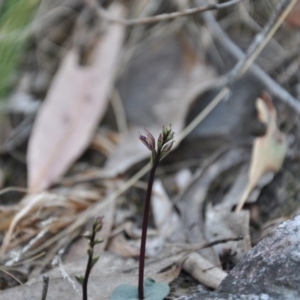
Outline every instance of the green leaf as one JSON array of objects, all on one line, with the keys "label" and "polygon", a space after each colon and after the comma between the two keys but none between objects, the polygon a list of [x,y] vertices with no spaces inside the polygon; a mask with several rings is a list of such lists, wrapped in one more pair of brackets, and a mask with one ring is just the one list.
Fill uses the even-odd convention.
[{"label": "green leaf", "polygon": [[[170,290],[170,288],[168,284],[160,282],[156,282],[152,279],[148,277],[145,281],[144,288],[144,300],[162,300],[169,294]],[[138,295],[138,291],[137,287],[131,285],[123,284],[116,287],[116,288],[111,296],[110,300],[139,300]]]},{"label": "green leaf", "polygon": [[91,238],[91,233],[88,231],[86,231],[82,236],[88,240],[92,239]]},{"label": "green leaf", "polygon": [[89,257],[93,255],[93,250],[90,245],[87,251],[87,253]]},{"label": "green leaf", "polygon": [[15,77],[16,69],[20,66],[22,55],[26,47],[28,40],[26,32],[29,28],[29,25],[33,18],[36,10],[41,0],[6,0],[4,1],[0,1],[1,5],[0,14],[0,33],[1,37],[5,37],[1,40],[0,47],[0,99],[4,98],[11,88]]},{"label": "green leaf", "polygon": [[152,279],[150,278],[146,278],[144,288],[145,300],[162,300],[169,294],[170,290],[169,284],[161,282],[156,282]]},{"label": "green leaf", "polygon": [[79,275],[77,276],[75,276],[75,278],[79,284],[80,283],[82,285],[84,280],[83,276]]},{"label": "green leaf", "polygon": [[97,239],[94,241],[94,245],[98,244],[103,243],[103,239]]},{"label": "green leaf", "polygon": [[126,284],[122,284],[115,288],[110,298],[110,300],[138,300],[138,291],[137,287],[130,285]]},{"label": "green leaf", "polygon": [[97,257],[93,257],[92,262],[92,267],[96,264],[99,259],[99,256],[95,256]]}]

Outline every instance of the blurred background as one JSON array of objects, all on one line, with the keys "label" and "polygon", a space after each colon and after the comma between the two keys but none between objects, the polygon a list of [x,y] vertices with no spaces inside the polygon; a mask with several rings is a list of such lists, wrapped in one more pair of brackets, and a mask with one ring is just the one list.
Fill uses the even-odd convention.
[{"label": "blurred background", "polygon": [[[160,20],[150,20],[153,16],[178,12],[207,5],[206,1],[172,0],[85,0],[0,0],[0,188],[0,239],[2,243],[1,267],[12,275],[0,271],[0,287],[4,289],[23,283],[49,269],[55,256],[59,254],[64,262],[71,262],[85,255],[85,245],[80,236],[95,215],[104,215],[104,228],[101,234],[105,242],[99,246],[99,252],[107,251],[123,257],[134,257],[138,255],[139,237],[147,176],[145,172],[133,183],[127,183],[148,161],[150,154],[136,136],[146,128],[156,137],[163,126],[171,124],[177,135],[207,107],[225,84],[229,73],[276,11],[279,1],[243,0],[221,9]],[[174,151],[163,160],[159,168],[154,194],[151,224],[153,243],[149,243],[149,257],[159,255],[167,243],[201,243],[241,234],[248,237],[244,240],[214,249],[205,257],[216,265],[222,265],[224,272],[230,270],[251,247],[256,244],[277,224],[298,214],[300,205],[299,162],[300,130],[299,116],[300,82],[300,1],[297,1],[289,15],[255,61],[256,71],[252,69],[233,83],[229,100],[221,102],[187,137],[175,144]],[[202,280],[194,277],[187,268],[184,274],[173,276],[176,282],[171,299],[197,289]],[[243,199],[248,201],[238,218],[232,213]],[[188,291],[180,286],[185,279],[192,288]],[[227,259],[224,248],[238,254]],[[211,1],[221,4],[226,1]]]}]

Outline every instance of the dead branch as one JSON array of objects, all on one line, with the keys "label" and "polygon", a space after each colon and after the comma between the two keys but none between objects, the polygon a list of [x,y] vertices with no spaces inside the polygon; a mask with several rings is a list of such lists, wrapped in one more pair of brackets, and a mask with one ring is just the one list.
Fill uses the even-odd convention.
[{"label": "dead branch", "polygon": [[244,73],[244,70],[248,68],[254,61],[272,37],[296,3],[298,0],[284,0],[279,3],[271,17],[260,33],[256,35],[256,37],[248,48],[246,53],[243,58],[238,61],[238,62],[229,74],[229,82],[228,80],[229,85],[232,85],[234,81],[238,78],[240,74]]},{"label": "dead branch", "polygon": [[[276,97],[287,104],[291,107],[295,109],[300,114],[300,104],[298,100],[291,95],[275,81],[263,70],[254,63],[250,68],[251,73],[261,80],[272,95]],[[244,59],[245,54],[229,37],[223,30],[218,23],[211,12],[205,12],[203,15],[204,20],[213,37],[237,59],[240,60]]]},{"label": "dead branch", "polygon": [[[239,55],[240,60],[232,70],[230,71],[228,85],[224,87],[220,91],[197,117],[177,136],[177,140],[180,141],[190,133],[219,103],[230,94],[230,85],[232,85],[236,79],[243,75],[251,65],[257,56],[266,44],[272,37],[284,20],[296,2],[296,0],[283,0],[273,14],[262,31],[262,32],[258,34],[249,48],[246,55],[233,43],[221,28],[210,12],[204,13],[204,18],[208,26],[212,33],[212,35],[219,39],[224,39],[224,35],[226,38],[226,45],[230,42],[238,49]],[[300,113],[300,103],[274,81],[263,71],[257,67],[262,72],[263,72],[268,79],[273,81],[272,85],[276,85],[277,89],[280,89],[281,93],[285,93],[285,98],[289,97],[289,103],[286,99],[286,102],[291,104]],[[215,36],[217,31],[218,35]],[[265,83],[262,79],[260,79]]]},{"label": "dead branch", "polygon": [[96,10],[99,17],[104,19],[110,22],[118,23],[127,26],[140,25],[145,24],[149,24],[163,21],[170,20],[180,17],[193,15],[199,13],[206,11],[213,10],[217,10],[229,7],[235,5],[243,0],[233,0],[223,3],[219,4],[215,4],[205,5],[200,7],[192,8],[182,11],[178,12],[168,13],[158,15],[150,17],[133,19],[130,20],[117,18],[114,17],[104,9],[98,5],[98,3],[94,0],[86,0],[86,3],[92,8]]}]

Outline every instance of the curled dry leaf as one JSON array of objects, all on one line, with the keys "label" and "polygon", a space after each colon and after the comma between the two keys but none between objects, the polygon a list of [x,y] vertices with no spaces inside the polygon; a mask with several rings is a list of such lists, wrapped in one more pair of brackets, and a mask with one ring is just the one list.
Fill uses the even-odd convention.
[{"label": "curled dry leaf", "polygon": [[264,93],[261,98],[257,98],[257,107],[260,120],[267,125],[267,130],[265,135],[257,138],[255,140],[252,152],[251,163],[249,173],[249,180],[238,206],[236,208],[237,212],[241,210],[249,195],[262,176],[269,172],[278,172],[282,165],[286,154],[287,146],[285,135],[278,129],[276,121],[277,121],[277,114],[276,109],[269,95]]},{"label": "curled dry leaf", "polygon": [[[37,116],[30,139],[27,157],[28,169],[28,187],[33,193],[46,189],[63,175],[70,166],[89,144],[95,129],[106,109],[108,98],[114,79],[117,62],[124,35],[124,29],[122,25],[116,24],[110,24],[106,32],[100,38],[94,50],[94,60],[91,66],[79,66],[79,52],[73,48],[66,55],[49,90],[48,94]],[[122,17],[124,13],[124,6],[115,3],[110,6],[110,11],[117,17]]]},{"label": "curled dry leaf", "polygon": [[222,270],[211,263],[199,254],[197,253],[192,253],[183,261],[183,269],[201,283],[205,285],[214,289],[217,289],[222,281],[228,274]]}]

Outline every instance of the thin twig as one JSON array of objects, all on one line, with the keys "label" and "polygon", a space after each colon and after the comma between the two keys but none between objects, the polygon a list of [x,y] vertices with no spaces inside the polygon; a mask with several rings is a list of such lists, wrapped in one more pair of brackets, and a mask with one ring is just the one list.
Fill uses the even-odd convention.
[{"label": "thin twig", "polygon": [[28,189],[23,187],[13,186],[9,187],[7,187],[2,189],[1,191],[0,189],[0,195],[2,195],[9,192],[15,192],[28,193]]},{"label": "thin twig", "polygon": [[182,264],[186,258],[192,253],[203,249],[212,247],[216,245],[222,244],[234,241],[238,241],[237,242],[242,240],[245,238],[242,236],[237,236],[239,237],[231,238],[226,238],[218,240],[213,241],[203,245],[196,245],[191,244],[189,249],[184,249],[179,252],[175,253],[178,254],[186,252],[185,253],[185,258],[182,259]]},{"label": "thin twig", "polygon": [[[187,254],[207,248],[212,247],[216,245],[223,244],[230,242],[239,241],[244,239],[244,237],[242,236],[236,236],[238,237],[225,238],[217,240],[203,244],[178,244],[166,243],[166,247],[173,248],[175,245],[175,251],[172,250],[172,254],[171,256],[175,256],[183,253],[185,257]],[[166,258],[170,258],[170,253],[171,252],[166,252],[166,254],[161,257],[157,259],[158,258],[149,259],[148,264],[149,265],[157,263],[166,259]],[[136,267],[132,267],[124,269],[124,273],[129,273],[136,270],[138,268]],[[182,247],[180,246],[184,247],[181,249],[176,249]]]},{"label": "thin twig", "polygon": [[[262,81],[271,94],[287,104],[291,107],[295,109],[300,114],[300,104],[298,100],[291,95],[275,81],[258,66],[253,64],[249,69],[252,74]],[[244,59],[245,55],[243,51],[235,44],[223,30],[218,23],[211,12],[207,12],[203,14],[204,20],[213,37],[221,43],[235,58],[240,60]]]},{"label": "thin twig", "polygon": [[46,300],[48,289],[49,281],[49,277],[45,275],[43,277],[43,289],[42,293],[41,300]]},{"label": "thin twig", "polygon": [[86,2],[91,8],[96,9],[99,17],[107,20],[107,21],[121,24],[125,26],[139,25],[144,24],[149,24],[169,20],[174,19],[179,17],[188,16],[203,12],[205,11],[222,9],[237,4],[243,0],[232,0],[224,3],[218,4],[213,4],[201,6],[202,7],[191,8],[184,11],[169,13],[162,14],[150,17],[134,19],[129,20],[125,19],[116,18],[109,14],[106,10],[99,6],[95,0],[86,0]]}]

